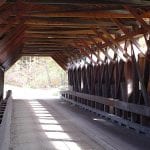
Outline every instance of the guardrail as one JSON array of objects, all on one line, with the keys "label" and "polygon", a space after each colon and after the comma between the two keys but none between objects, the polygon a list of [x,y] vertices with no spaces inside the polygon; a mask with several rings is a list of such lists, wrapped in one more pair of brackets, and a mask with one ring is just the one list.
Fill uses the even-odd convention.
[{"label": "guardrail", "polygon": [[10,128],[11,122],[12,106],[12,92],[9,90],[7,93],[6,97],[2,102],[0,106],[0,113],[2,114],[1,117],[2,121],[1,119],[0,130],[0,150],[9,150],[10,140]]},{"label": "guardrail", "polygon": [[[149,118],[150,116],[150,107],[147,107],[147,106],[130,103],[111,98],[106,98],[98,96],[81,93],[73,91],[61,91],[62,99],[68,102],[76,105],[84,109],[88,110],[97,114],[106,119],[125,127],[132,129],[140,133],[143,133],[149,136],[150,136],[150,129],[148,125],[143,122],[144,118]],[[142,118],[142,121],[138,122],[135,120],[134,116],[135,114]],[[116,113],[119,111],[121,111],[121,113]]]}]

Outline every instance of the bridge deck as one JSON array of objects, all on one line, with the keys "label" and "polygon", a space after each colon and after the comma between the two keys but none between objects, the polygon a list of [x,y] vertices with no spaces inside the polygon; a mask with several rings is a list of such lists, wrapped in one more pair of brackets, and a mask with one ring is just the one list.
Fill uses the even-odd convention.
[{"label": "bridge deck", "polygon": [[111,123],[99,118],[95,115],[85,111],[79,110],[77,107],[71,106],[59,100],[13,100],[13,112],[11,130],[11,148],[14,150],[25,150],[29,149],[36,150],[45,150],[49,149],[56,150],[54,149],[65,150],[102,150],[107,149],[130,150],[145,149],[145,150],[150,148],[149,138],[143,135],[137,134],[129,130],[122,127],[119,127]]}]

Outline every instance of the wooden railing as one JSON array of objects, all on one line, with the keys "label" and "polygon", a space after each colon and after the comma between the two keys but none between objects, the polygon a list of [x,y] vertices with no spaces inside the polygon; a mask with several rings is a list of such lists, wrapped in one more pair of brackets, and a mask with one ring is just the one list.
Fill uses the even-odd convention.
[{"label": "wooden railing", "polygon": [[[107,119],[111,120],[111,121],[119,124],[120,125],[125,126],[129,128],[135,129],[136,131],[150,135],[150,129],[149,122],[146,120],[149,120],[150,114],[150,107],[145,106],[143,105],[139,105],[131,103],[129,103],[115,99],[111,98],[106,98],[98,96],[81,93],[72,91],[63,91],[61,92],[62,96],[62,99],[70,103],[72,103],[85,109],[93,112]],[[135,117],[135,113],[136,115],[137,116],[141,118],[137,120]]]},{"label": "wooden railing", "polygon": [[12,107],[12,92],[9,90],[7,93],[6,98],[1,102],[0,109],[1,120],[0,129],[0,150],[9,150],[10,142],[10,127],[11,123]]}]

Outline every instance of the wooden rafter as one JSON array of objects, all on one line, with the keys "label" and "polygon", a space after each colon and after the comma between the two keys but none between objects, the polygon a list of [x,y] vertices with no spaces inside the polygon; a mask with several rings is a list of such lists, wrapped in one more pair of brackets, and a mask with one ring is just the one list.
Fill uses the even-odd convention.
[{"label": "wooden rafter", "polygon": [[[125,1],[121,1],[114,5],[112,0],[110,5],[110,0],[101,2],[96,0],[92,1],[88,1],[62,0],[56,2],[52,1],[42,1],[38,0],[24,1],[19,0],[15,1],[8,1],[0,2],[0,46],[1,54],[0,58],[4,57],[3,60],[10,59],[11,51],[15,50],[15,46],[18,44],[12,44],[18,39],[17,32],[22,34],[21,36],[22,50],[19,52],[23,55],[32,55],[53,56],[57,56],[54,54],[61,53],[65,58],[60,58],[59,62],[66,64],[63,59],[66,59],[66,61],[72,61],[81,58],[85,56],[90,58],[92,53],[98,58],[100,62],[103,62],[99,56],[99,51],[101,51],[110,61],[114,61],[105,50],[109,47],[116,53],[119,51],[123,53],[124,57],[128,58],[127,54],[123,47],[120,46],[120,42],[131,40],[138,49],[139,46],[135,39],[135,38],[140,36],[149,32],[149,26],[144,18],[149,18],[150,14],[148,1],[146,2]],[[23,32],[19,31],[18,27],[19,29],[20,20],[24,20],[22,24],[26,26]],[[138,26],[137,21],[141,24],[141,28],[138,28],[127,33],[127,29],[133,29]],[[118,34],[120,30],[125,34],[118,37],[113,36]],[[74,44],[74,41],[78,41],[78,46]],[[59,55],[58,55],[60,57],[64,57]]]}]

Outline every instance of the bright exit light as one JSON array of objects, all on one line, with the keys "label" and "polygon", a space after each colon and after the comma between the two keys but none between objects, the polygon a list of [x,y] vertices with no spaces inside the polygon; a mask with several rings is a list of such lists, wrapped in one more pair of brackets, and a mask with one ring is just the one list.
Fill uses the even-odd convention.
[{"label": "bright exit light", "polygon": [[22,56],[10,69],[6,71],[5,76],[5,91],[9,90],[8,89],[13,91],[13,97],[16,99],[41,99],[45,98],[45,99],[53,97],[58,97],[59,99],[60,93],[60,89],[67,89],[68,82],[67,75],[67,71],[66,71],[60,66],[58,62],[53,59],[52,57]]}]

